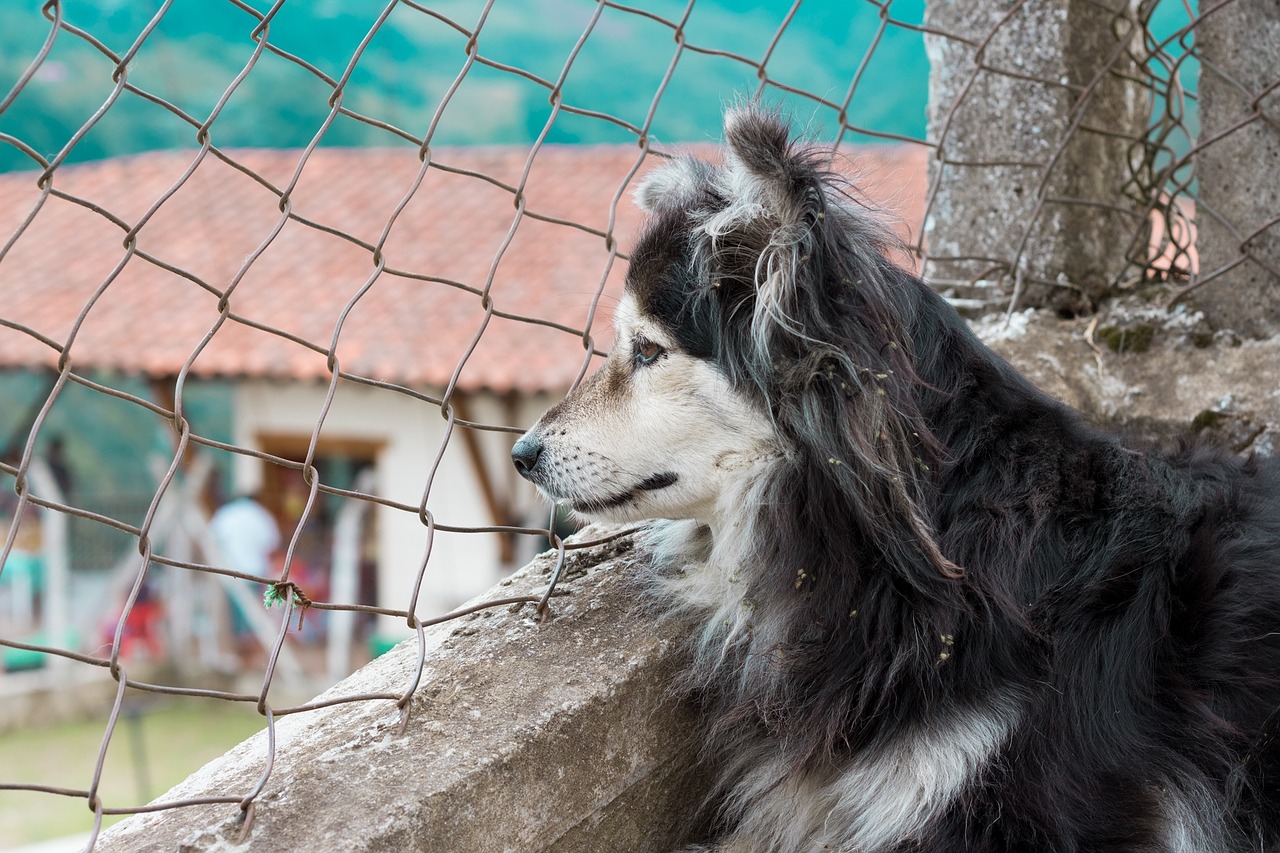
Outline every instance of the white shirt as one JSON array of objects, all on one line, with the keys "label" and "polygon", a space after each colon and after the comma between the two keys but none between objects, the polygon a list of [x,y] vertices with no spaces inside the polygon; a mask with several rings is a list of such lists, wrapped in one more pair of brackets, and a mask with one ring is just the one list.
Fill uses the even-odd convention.
[{"label": "white shirt", "polygon": [[269,556],[280,545],[280,536],[275,520],[268,511],[252,498],[242,497],[225,504],[215,512],[210,522],[210,529],[222,560],[226,562],[226,567],[238,571],[259,576],[266,576],[270,573]]}]

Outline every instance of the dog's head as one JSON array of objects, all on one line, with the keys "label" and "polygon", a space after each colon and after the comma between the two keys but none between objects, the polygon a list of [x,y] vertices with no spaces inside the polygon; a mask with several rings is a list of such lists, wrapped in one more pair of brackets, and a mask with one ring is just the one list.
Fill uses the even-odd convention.
[{"label": "dog's head", "polygon": [[654,517],[693,518],[715,526],[745,494],[743,486],[784,465],[802,481],[830,484],[851,496],[847,511],[858,512],[902,497],[906,514],[921,460],[924,429],[915,413],[905,313],[911,308],[887,259],[888,232],[846,195],[842,180],[826,169],[824,153],[793,144],[786,124],[775,114],[749,106],[726,116],[724,163],[714,165],[690,158],[674,160],[646,178],[635,197],[650,219],[631,256],[625,293],[615,313],[616,343],[605,364],[515,443],[512,457],[521,474],[550,497],[589,517],[622,522]]},{"label": "dog's head", "polygon": [[644,293],[649,286],[666,293],[649,295],[678,301],[687,282],[674,280],[688,273],[657,244],[634,252],[627,292],[615,311],[616,342],[606,362],[563,401],[551,409],[513,446],[512,457],[518,471],[548,497],[591,519],[629,521],[650,518],[693,518],[708,524],[716,517],[719,498],[728,490],[733,478],[777,455],[780,447],[767,415],[736,388],[710,355],[710,341],[697,341],[704,335],[653,311]]}]

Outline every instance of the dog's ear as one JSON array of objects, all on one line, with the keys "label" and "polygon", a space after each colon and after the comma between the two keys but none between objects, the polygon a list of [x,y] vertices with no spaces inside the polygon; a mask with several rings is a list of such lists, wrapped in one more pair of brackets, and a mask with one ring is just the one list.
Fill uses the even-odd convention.
[{"label": "dog's ear", "polygon": [[642,211],[651,215],[664,208],[671,208],[688,205],[694,201],[707,179],[710,169],[705,162],[689,157],[676,157],[647,174],[634,191],[635,201]]},{"label": "dog's ear", "polygon": [[751,306],[751,366],[747,372],[763,387],[775,421],[796,445],[800,480],[806,484],[832,482],[835,487],[819,493],[852,500],[820,511],[833,518],[863,518],[861,528],[907,573],[923,561],[944,578],[959,578],[964,572],[941,552],[924,497],[929,464],[938,462],[926,423],[917,406],[914,368],[909,357],[910,344],[897,299],[911,290],[883,256],[889,241],[872,217],[856,215],[842,201],[843,184],[826,163],[828,153],[793,142],[788,123],[775,113],[753,105],[730,110],[725,117],[726,165],[715,174],[716,188],[727,204],[706,219],[704,229],[721,248],[712,259],[741,271],[746,260],[754,296]]},{"label": "dog's ear", "polygon": [[810,156],[792,143],[789,124],[779,113],[754,105],[731,108],[725,115],[724,133],[732,183],[731,193],[739,202],[766,212],[782,228],[804,227],[818,220],[825,204],[820,173],[815,169]]},{"label": "dog's ear", "polygon": [[723,208],[706,219],[704,228],[714,241],[738,247],[726,253],[730,261],[740,264],[743,253],[752,258],[751,278],[754,289],[753,336],[762,357],[771,360],[772,343],[778,335],[799,340],[811,337],[806,321],[819,313],[812,303],[821,291],[814,279],[822,274],[813,254],[829,224],[825,220],[828,201],[825,192],[826,171],[817,165],[814,153],[792,143],[789,125],[779,114],[755,105],[732,108],[725,116],[726,165],[716,172],[716,190],[727,202]]}]

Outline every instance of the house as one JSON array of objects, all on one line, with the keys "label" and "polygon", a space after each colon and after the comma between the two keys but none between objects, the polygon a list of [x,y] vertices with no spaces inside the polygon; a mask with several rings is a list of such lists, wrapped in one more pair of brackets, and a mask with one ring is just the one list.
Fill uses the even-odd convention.
[{"label": "house", "polygon": [[[546,511],[515,476],[507,456],[515,432],[468,428],[468,423],[525,428],[608,349],[610,305],[620,291],[627,248],[640,221],[628,189],[653,162],[638,147],[541,147],[532,157],[526,148],[432,149],[426,165],[415,148],[158,152],[56,169],[46,183],[35,173],[0,174],[0,369],[59,368],[65,358],[73,371],[147,377],[159,405],[172,410],[187,383],[210,378],[233,381],[233,447],[202,446],[200,452],[231,454],[236,491],[258,491],[290,540],[312,494],[297,464],[310,456],[324,484],[351,490],[361,472],[377,500],[365,549],[377,576],[367,604],[405,609],[429,549],[416,613],[435,616],[480,591],[539,547],[536,536],[468,532],[473,528],[546,524]],[[853,151],[849,159],[874,178],[867,194],[899,210],[903,222],[918,228],[924,201],[924,150],[884,147]],[[310,538],[326,539],[334,513],[313,506],[298,538],[300,556]],[[405,620],[383,616],[380,632],[403,636]]]}]

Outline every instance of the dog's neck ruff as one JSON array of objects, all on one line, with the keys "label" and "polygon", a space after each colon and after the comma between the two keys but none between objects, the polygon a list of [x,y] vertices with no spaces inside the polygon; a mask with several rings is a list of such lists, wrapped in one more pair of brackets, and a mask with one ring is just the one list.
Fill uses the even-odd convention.
[{"label": "dog's neck ruff", "polygon": [[[734,853],[798,853],[821,849],[875,853],[894,849],[903,839],[916,836],[953,804],[1004,745],[1020,716],[1019,702],[1011,695],[1000,695],[976,707],[949,711],[934,720],[885,734],[843,762],[839,769],[797,771],[797,758],[784,739],[762,735],[732,736],[729,764],[721,769],[725,800],[721,814],[736,827]],[[649,534],[661,573],[657,585],[672,610],[692,615],[702,624],[693,641],[694,662],[686,677],[689,690],[717,682],[740,696],[749,697],[768,715],[786,713],[785,659],[788,633],[797,615],[789,608],[755,598],[759,574],[769,570],[754,553],[760,486],[758,480],[726,503],[715,529],[689,522],[661,522]]]},{"label": "dog's neck ruff", "polygon": [[898,849],[903,840],[921,836],[930,823],[950,807],[1002,747],[1017,720],[1017,707],[1011,700],[1000,699],[924,730],[905,732],[893,740],[861,752],[837,771],[791,774],[785,754],[777,754],[748,768],[730,791],[725,811],[736,824],[734,853],[806,853],[815,849],[875,853]]},{"label": "dog's neck ruff", "polygon": [[[752,596],[763,568],[753,557],[757,511],[767,479],[780,463],[779,458],[758,460],[743,471],[736,488],[720,496],[714,516],[704,525],[693,521],[662,521],[652,526],[649,536],[657,567],[656,584],[665,604],[673,610],[691,616],[703,624],[695,644],[697,668],[708,677],[726,661],[730,650],[741,642],[750,642],[753,647],[768,640],[770,633],[758,620],[768,609]],[[741,677],[749,677],[745,667]]]}]

